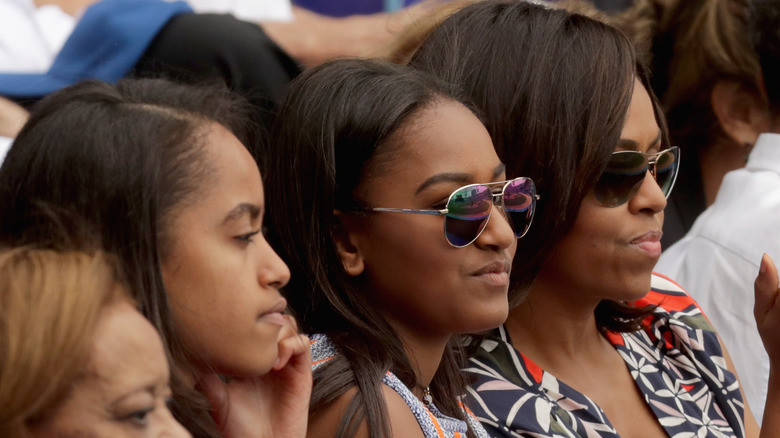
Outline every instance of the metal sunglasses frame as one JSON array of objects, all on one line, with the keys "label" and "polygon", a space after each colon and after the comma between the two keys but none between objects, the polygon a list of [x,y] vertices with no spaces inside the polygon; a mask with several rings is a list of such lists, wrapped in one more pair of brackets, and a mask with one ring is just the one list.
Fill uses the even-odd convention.
[{"label": "metal sunglasses frame", "polygon": [[[531,178],[521,177],[508,180],[486,183],[476,183],[460,187],[452,192],[448,198],[446,205],[448,205],[455,194],[470,187],[481,186],[487,186],[491,191],[493,205],[498,207],[506,214],[506,209],[503,199],[505,191],[510,183],[521,179],[529,181],[533,186],[533,194],[532,202],[533,210],[530,218],[521,234],[515,234],[516,238],[521,238],[526,235],[532,223],[537,201],[541,199],[541,196],[537,194],[535,184]],[[374,207],[362,209],[366,211],[382,212],[405,213],[435,215],[447,216],[450,211],[446,208],[440,210],[430,209],[413,209]],[[485,225],[474,238],[464,245],[455,245],[450,240],[445,238],[450,245],[457,248],[461,248],[469,245],[477,240],[487,226],[487,223],[492,215],[492,207],[489,212]],[[492,186],[497,186],[503,185],[501,192],[497,193],[492,191]],[[497,204],[497,198],[501,198],[501,202]]]},{"label": "metal sunglasses frame", "polygon": [[[646,163],[641,173],[645,173],[649,170],[657,184],[657,162],[659,157],[669,152],[673,153],[675,160],[674,171],[671,182],[668,189],[664,194],[665,198],[668,198],[672,191],[679,173],[680,157],[680,148],[677,146],[673,146],[659,152],[650,154],[637,151],[617,151],[612,153],[612,155],[625,154],[638,154],[644,157]],[[604,205],[611,208],[620,206],[630,201],[637,194],[633,192],[628,198],[617,204],[612,205],[599,201]],[[627,174],[630,172],[622,172],[621,173]]]}]

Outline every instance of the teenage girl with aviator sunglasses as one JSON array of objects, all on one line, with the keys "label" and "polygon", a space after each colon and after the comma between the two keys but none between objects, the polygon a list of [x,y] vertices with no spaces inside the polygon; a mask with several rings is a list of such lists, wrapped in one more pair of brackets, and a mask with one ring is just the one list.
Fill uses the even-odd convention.
[{"label": "teenage girl with aviator sunglasses", "polygon": [[314,385],[309,420],[310,436],[486,437],[485,431],[459,403],[465,392],[465,382],[460,372],[464,356],[458,334],[485,330],[502,324],[508,310],[507,295],[509,271],[517,239],[525,234],[533,217],[537,198],[533,182],[525,177],[506,181],[504,169],[480,120],[461,103],[449,86],[408,68],[364,60],[341,60],[306,71],[292,86],[281,108],[275,138],[276,149],[269,153],[268,185],[285,189],[269,192],[270,229],[276,246],[291,268],[292,280],[283,290],[305,333],[313,334]]},{"label": "teenage girl with aviator sunglasses", "polygon": [[[586,17],[525,2],[487,1],[468,6],[444,21],[419,48],[410,63],[462,86],[486,114],[486,125],[510,175],[531,175],[547,198],[538,210],[536,231],[520,241],[514,269],[516,305],[503,326],[491,333],[466,370],[475,377],[472,394],[479,400],[472,405],[486,428],[495,436],[756,436],[756,425],[743,401],[733,369],[716,333],[692,299],[672,281],[651,273],[661,251],[660,238],[666,199],[675,182],[680,152],[669,144],[664,121],[628,40],[612,27]],[[778,327],[777,284],[768,280],[774,268],[765,263],[758,281],[756,313],[770,357],[780,354]],[[775,382],[771,390],[769,411],[780,408],[780,388]],[[765,425],[762,436],[778,435],[778,425]]]}]

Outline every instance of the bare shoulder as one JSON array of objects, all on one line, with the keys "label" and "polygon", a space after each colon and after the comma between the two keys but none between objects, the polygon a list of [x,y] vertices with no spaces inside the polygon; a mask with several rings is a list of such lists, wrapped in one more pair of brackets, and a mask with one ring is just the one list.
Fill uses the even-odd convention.
[{"label": "bare shoulder", "polygon": [[[392,437],[424,438],[423,433],[411,410],[401,396],[388,386],[382,384],[382,390],[389,413]],[[356,390],[354,387],[339,397],[318,414],[309,418],[307,438],[324,437],[335,437],[349,402],[355,394]],[[368,424],[364,421],[360,426],[354,436],[356,438],[369,438]]]},{"label": "bare shoulder", "polygon": [[383,393],[387,404],[390,417],[390,423],[393,436],[398,437],[423,438],[424,434],[410,408],[399,394],[391,388],[386,385],[382,385]]}]

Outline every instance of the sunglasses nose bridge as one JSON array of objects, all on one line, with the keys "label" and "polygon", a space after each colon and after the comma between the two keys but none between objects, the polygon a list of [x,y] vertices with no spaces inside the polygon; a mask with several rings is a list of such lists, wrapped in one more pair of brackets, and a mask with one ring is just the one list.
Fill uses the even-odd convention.
[{"label": "sunglasses nose bridge", "polygon": [[[493,193],[491,209],[489,215],[493,217],[493,209],[498,210],[498,215],[502,218],[498,220],[503,220],[510,229],[514,230],[515,227],[509,212],[507,210],[504,201],[504,193],[503,191],[499,193]],[[497,220],[494,217],[493,221]],[[495,227],[495,221],[494,224]]]},{"label": "sunglasses nose bridge", "polygon": [[651,158],[649,156],[647,159],[647,168],[648,170],[654,178],[654,179],[658,179],[656,178],[657,170],[657,166],[658,156],[656,155]]},{"label": "sunglasses nose bridge", "polygon": [[[504,218],[508,219],[508,218],[504,201],[504,191],[497,193],[492,193],[492,201],[493,205],[500,211]],[[491,212],[492,214],[492,207]]]}]

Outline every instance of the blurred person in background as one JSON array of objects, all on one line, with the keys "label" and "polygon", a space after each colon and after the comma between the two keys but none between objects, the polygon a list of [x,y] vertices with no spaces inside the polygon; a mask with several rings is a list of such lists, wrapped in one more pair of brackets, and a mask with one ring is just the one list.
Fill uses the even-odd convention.
[{"label": "blurred person in background", "polygon": [[[774,258],[780,257],[780,235],[777,225],[780,220],[780,79],[780,0],[751,0],[751,37],[761,68],[763,82],[761,100],[749,105],[743,101],[741,114],[756,119],[755,125],[741,124],[746,133],[760,132],[751,148],[744,167],[725,174],[713,204],[701,214],[685,237],[663,253],[655,270],[674,278],[694,296],[717,329],[731,354],[748,400],[759,421],[762,417],[762,407],[767,396],[767,381],[770,376],[770,359],[761,341],[756,323],[752,316],[753,301],[752,282],[764,251]],[[712,159],[729,160],[728,155],[712,155]],[[737,84],[731,84],[733,93],[740,94]]]},{"label": "blurred person in background", "polygon": [[[760,68],[750,40],[749,1],[742,0],[636,0],[632,9],[611,17],[612,22],[626,32],[637,45],[639,57],[650,65],[652,89],[659,98],[667,119],[672,144],[679,146],[683,156],[679,179],[665,209],[663,248],[667,249],[689,231],[697,217],[714,201],[724,175],[729,171],[743,167],[752,148],[763,129],[765,101],[761,91]],[[690,292],[695,295],[699,290],[690,287]]]}]

